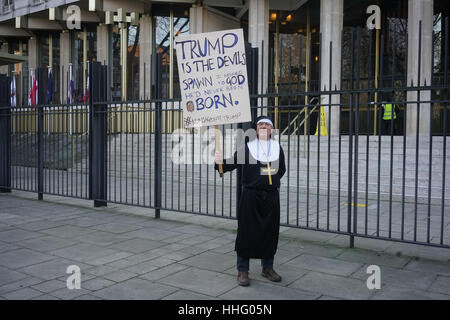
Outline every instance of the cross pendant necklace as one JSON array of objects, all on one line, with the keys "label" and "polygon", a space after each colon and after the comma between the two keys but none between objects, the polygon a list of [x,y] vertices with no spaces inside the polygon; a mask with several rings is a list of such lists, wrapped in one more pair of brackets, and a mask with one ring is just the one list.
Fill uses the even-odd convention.
[{"label": "cross pendant necklace", "polygon": [[[268,173],[269,185],[273,185],[272,184],[271,174],[272,170],[275,171],[275,169],[271,169],[270,166],[269,157],[261,146],[262,151],[266,158],[267,164],[267,169],[263,169],[262,172],[264,173]],[[270,141],[269,139],[268,153],[270,154]],[[260,145],[260,143],[258,139],[258,148]]]}]

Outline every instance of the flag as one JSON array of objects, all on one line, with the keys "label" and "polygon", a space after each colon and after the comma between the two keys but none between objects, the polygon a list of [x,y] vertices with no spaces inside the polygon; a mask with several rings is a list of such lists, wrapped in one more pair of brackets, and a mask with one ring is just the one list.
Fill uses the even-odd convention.
[{"label": "flag", "polygon": [[31,87],[29,87],[28,100],[28,106],[31,106],[32,105],[31,96]]},{"label": "flag", "polygon": [[68,104],[73,103],[74,88],[74,84],[72,70],[72,65],[70,65],[69,70],[69,82],[68,91],[67,102]]},{"label": "flag", "polygon": [[35,76],[35,71],[32,71],[32,77],[31,94],[31,105],[37,105],[38,103],[38,84],[37,80]]},{"label": "flag", "polygon": [[16,105],[16,84],[15,77],[13,74],[11,81],[11,106],[15,107]]},{"label": "flag", "polygon": [[37,106],[38,102],[38,81],[36,77],[35,78],[35,103]]},{"label": "flag", "polygon": [[86,88],[85,93],[83,97],[83,102],[88,103],[89,101],[90,88],[89,85],[90,87],[89,80],[89,67],[87,73],[87,77]]},{"label": "flag", "polygon": [[46,100],[46,104],[48,104],[52,101],[53,89],[52,77],[51,68],[49,68],[48,76],[47,91]]}]

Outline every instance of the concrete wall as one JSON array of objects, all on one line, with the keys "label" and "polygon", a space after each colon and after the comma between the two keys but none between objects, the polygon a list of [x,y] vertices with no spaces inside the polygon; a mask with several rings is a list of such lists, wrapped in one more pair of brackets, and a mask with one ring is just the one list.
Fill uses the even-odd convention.
[{"label": "concrete wall", "polygon": [[206,32],[210,32],[229,29],[233,29],[240,28],[240,22],[233,18],[220,13],[213,9],[194,5],[190,9],[190,33],[192,34]]},{"label": "concrete wall", "polygon": [[222,15],[208,9],[204,10],[203,28],[204,32],[209,32],[229,29],[233,29],[240,28],[240,22],[230,18],[228,18]]}]

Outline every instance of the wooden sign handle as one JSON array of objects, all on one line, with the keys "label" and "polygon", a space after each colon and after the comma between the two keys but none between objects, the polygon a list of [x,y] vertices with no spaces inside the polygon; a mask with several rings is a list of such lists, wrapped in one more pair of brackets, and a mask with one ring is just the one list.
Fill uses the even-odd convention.
[{"label": "wooden sign handle", "polygon": [[[216,151],[217,151],[221,152],[221,148],[220,141],[221,137],[218,125],[215,125],[215,133]],[[223,166],[222,164],[218,164],[219,168],[220,177],[223,178]]]}]

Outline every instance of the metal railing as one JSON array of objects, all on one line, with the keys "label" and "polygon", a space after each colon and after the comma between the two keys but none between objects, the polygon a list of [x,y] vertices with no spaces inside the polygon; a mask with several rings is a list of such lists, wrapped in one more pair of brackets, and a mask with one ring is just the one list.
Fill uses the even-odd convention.
[{"label": "metal railing", "polygon": [[[450,156],[447,152],[449,128],[450,83],[361,88],[359,74],[360,62],[358,58],[360,47],[359,30],[354,31],[351,87],[343,89],[258,94],[255,84],[258,80],[257,67],[248,69],[251,106],[251,113],[279,116],[288,126],[274,136],[285,151],[286,171],[280,186],[281,226],[349,235],[352,246],[355,237],[379,239],[450,248],[450,182]],[[37,192],[40,198],[47,194],[94,200],[94,206],[103,206],[110,202],[155,209],[155,217],[159,217],[162,209],[236,220],[237,203],[240,196],[242,171],[227,173],[221,178],[214,169],[210,147],[215,136],[208,131],[183,130],[181,99],[161,99],[161,56],[155,61],[157,79],[150,79],[149,84],[156,83],[151,99],[131,101],[106,101],[106,68],[98,63],[90,63],[91,94],[89,103],[72,105],[47,105],[8,107],[8,78],[1,77],[2,98],[0,106],[0,191],[23,190]],[[376,115],[377,135],[373,135],[372,126],[361,127],[363,123],[374,123],[374,114],[364,96],[388,94],[399,93],[388,102],[404,106],[404,114],[397,119],[383,120],[380,108]],[[238,143],[244,143],[231,129],[245,128],[246,124],[220,126],[224,144],[224,155],[231,158]],[[314,119],[310,116],[317,106],[313,97],[329,97],[322,105],[329,109],[326,126],[328,135],[313,134],[323,124],[320,116]],[[443,126],[439,136],[433,134],[433,113],[441,107]],[[256,52],[247,53],[248,66],[252,66]],[[311,101],[294,109],[291,101]],[[70,125],[70,119],[78,121],[79,131]],[[394,124],[407,128],[394,134]],[[306,135],[297,129],[306,125]],[[46,125],[49,117],[54,124]],[[448,74],[447,63],[444,74]]]},{"label": "metal railing", "polygon": [[[291,135],[295,135],[298,134],[298,130],[303,126],[305,126],[307,120],[306,116],[297,126],[298,119],[300,118],[300,114],[299,114],[295,116],[293,120],[289,122],[289,123],[286,127],[281,133],[281,135],[283,135],[289,130],[292,125],[294,125],[294,129],[291,134]],[[311,103],[313,104],[313,101],[318,101],[318,99],[317,97],[313,97],[315,98],[311,99]],[[311,112],[315,112],[317,110],[318,106],[315,106],[311,111]]]}]

